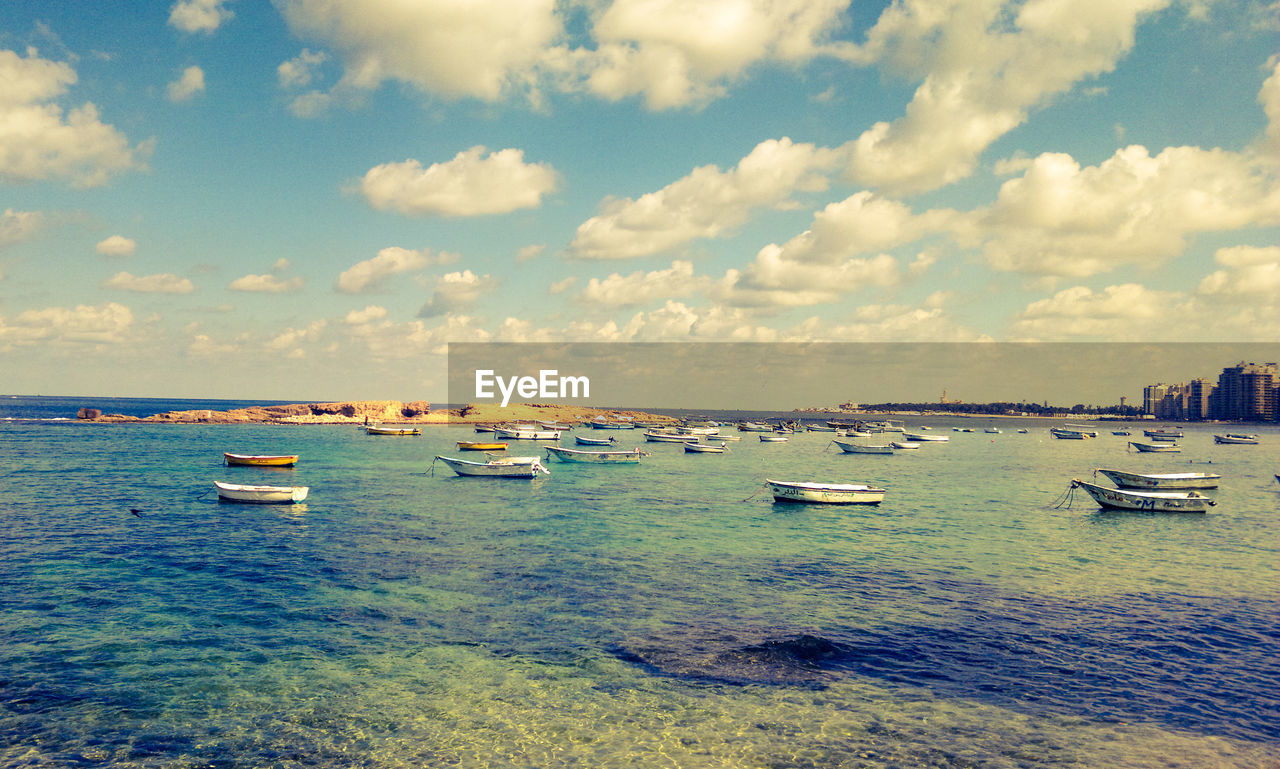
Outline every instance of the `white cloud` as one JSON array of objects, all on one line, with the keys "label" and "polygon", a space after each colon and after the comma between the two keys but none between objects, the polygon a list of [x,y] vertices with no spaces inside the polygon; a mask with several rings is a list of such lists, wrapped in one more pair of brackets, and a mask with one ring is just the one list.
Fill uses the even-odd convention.
[{"label": "white cloud", "polygon": [[579,300],[592,304],[607,307],[629,307],[647,304],[658,299],[673,299],[687,296],[710,286],[711,278],[695,276],[691,262],[677,260],[667,269],[648,272],[637,271],[625,276],[616,272],[603,279],[592,278],[578,295]]},{"label": "white cloud", "polygon": [[781,259],[798,262],[832,263],[858,254],[884,250],[915,241],[927,234],[948,229],[955,212],[939,208],[917,216],[904,204],[862,191],[842,201],[830,204],[815,215],[810,229],[786,242],[781,248]]},{"label": "white cloud", "polygon": [[255,293],[287,293],[297,291],[303,286],[304,282],[300,276],[289,279],[282,279],[273,274],[248,274],[232,281],[227,287],[232,290]]},{"label": "white cloud", "polygon": [[897,193],[924,192],[970,175],[980,154],[994,141],[1023,122],[1030,110],[1088,78],[1110,71],[1133,44],[1134,30],[1141,19],[1167,5],[1167,0],[1038,0],[1024,3],[939,1],[893,3],[882,14],[854,59],[886,62],[922,80],[904,116],[893,122],[879,122],[848,145],[850,176],[858,182]]},{"label": "white cloud", "polygon": [[302,343],[316,340],[327,326],[327,320],[319,319],[300,329],[290,328],[269,340],[266,344],[267,349],[281,351],[290,350],[290,354],[294,357],[303,357],[304,353],[299,347]]},{"label": "white cloud", "polygon": [[1199,285],[1198,293],[1206,295],[1223,295],[1229,297],[1241,297],[1250,296],[1273,303],[1280,303],[1280,246],[1262,247],[1239,246],[1217,250],[1214,261],[1230,269],[1216,271],[1205,277]]},{"label": "white cloud", "polygon": [[529,261],[534,259],[540,255],[545,251],[545,245],[539,244],[532,244],[523,247],[518,250],[515,258],[516,262],[521,263]]},{"label": "white cloud", "polygon": [[944,311],[940,306],[929,306],[927,302],[925,307],[912,307],[901,305],[865,305],[856,309],[848,321],[838,322],[816,317],[812,317],[785,331],[783,338],[789,341],[944,342],[986,341],[990,338],[966,327]]},{"label": "white cloud", "polygon": [[370,305],[360,310],[353,310],[348,313],[345,318],[345,322],[349,325],[365,325],[385,319],[389,313],[384,306]]},{"label": "white cloud", "polygon": [[315,52],[304,48],[300,54],[292,59],[281,63],[277,68],[277,76],[280,87],[288,89],[301,88],[309,86],[315,78],[320,67],[328,58],[324,52]]},{"label": "white cloud", "polygon": [[183,72],[179,79],[170,83],[167,88],[167,96],[171,102],[182,102],[190,100],[193,96],[205,90],[205,79],[203,70],[197,66],[188,66]]},{"label": "white cloud", "polygon": [[1063,289],[1050,298],[1034,301],[1015,317],[1012,329],[1016,337],[1048,341],[1082,337],[1116,340],[1178,338],[1179,333],[1170,321],[1185,323],[1194,310],[1186,296],[1181,293],[1152,290],[1137,284],[1110,285],[1098,293],[1082,285]]},{"label": "white cloud", "polygon": [[189,279],[180,277],[171,273],[157,274],[146,276],[134,276],[127,272],[122,271],[102,283],[103,287],[141,293],[154,293],[187,294],[191,293],[196,289]]},{"label": "white cloud", "polygon": [[153,144],[148,141],[131,148],[126,137],[112,126],[100,122],[97,108],[91,102],[72,109],[64,115],[62,108],[55,103],[77,79],[75,71],[67,64],[40,59],[35,49],[29,49],[25,58],[12,51],[0,49],[0,181],[68,180],[75,187],[103,186],[113,174],[142,169]]},{"label": "white cloud", "polygon": [[566,292],[571,289],[577,284],[578,280],[577,276],[569,276],[559,281],[553,282],[549,287],[549,293],[554,294],[560,294]]},{"label": "white cloud", "polygon": [[59,307],[24,311],[9,321],[0,316],[0,350],[12,345],[43,344],[62,342],[89,343],[120,343],[126,340],[127,333],[134,320],[129,308],[112,301],[99,306],[78,305],[74,309]]},{"label": "white cloud", "polygon": [[188,33],[202,32],[211,33],[217,30],[221,24],[233,18],[234,14],[225,7],[227,0],[180,0],[172,6],[168,23],[175,28]]},{"label": "white cloud", "polygon": [[451,263],[458,260],[458,255],[447,252],[432,253],[430,249],[412,250],[399,247],[389,247],[380,250],[375,257],[358,263],[340,274],[336,283],[337,290],[342,293],[355,294],[379,289],[392,276],[421,270],[433,265]]},{"label": "white cloud", "polygon": [[790,196],[797,191],[821,191],[827,188],[826,174],[838,163],[838,153],[809,144],[796,144],[786,138],[762,142],[733,169],[725,172],[712,165],[700,167],[685,177],[656,192],[634,199],[610,200],[603,203],[601,213],[580,225],[570,248],[575,256],[593,259],[617,259],[650,255],[677,248],[695,239],[719,237],[745,224],[754,210],[765,207],[784,208],[791,206]]},{"label": "white cloud", "polygon": [[505,149],[486,155],[486,147],[477,146],[457,154],[451,161],[432,165],[424,170],[416,159],[380,165],[368,170],[361,183],[361,190],[372,206],[380,210],[391,210],[408,215],[472,216],[504,213],[539,206],[543,197],[557,189],[557,174],[549,164],[524,163],[523,150]]},{"label": "white cloud", "polygon": [[1280,189],[1265,169],[1243,154],[1189,147],[1170,147],[1153,157],[1142,146],[1129,146],[1097,166],[1083,168],[1067,154],[1047,153],[1032,160],[1023,176],[1005,182],[995,203],[966,217],[963,227],[972,228],[961,240],[984,241],[983,254],[995,269],[1046,275],[1082,277],[1103,273],[1125,263],[1152,265],[1183,252],[1188,236],[1198,232],[1221,231],[1280,224]]},{"label": "white cloud", "polygon": [[898,262],[894,257],[884,254],[866,258],[851,258],[835,263],[789,260],[783,248],[772,244],[760,250],[754,261],[744,270],[730,269],[709,293],[712,298],[735,307],[783,308],[805,306],[839,301],[845,294],[870,287],[892,286],[902,278]]},{"label": "white cloud", "polygon": [[468,270],[446,274],[438,279],[431,297],[418,313],[418,317],[425,318],[445,314],[454,314],[468,308],[496,287],[497,283],[490,275],[479,276]]},{"label": "white cloud", "polygon": [[1258,99],[1268,119],[1268,124],[1263,141],[1262,152],[1275,158],[1280,158],[1280,56],[1276,56],[1270,63],[1272,70],[1259,92]]},{"label": "white cloud", "polygon": [[109,256],[130,256],[134,254],[136,250],[136,242],[132,239],[119,235],[113,235],[95,244],[95,249],[98,254]]},{"label": "white cloud", "polygon": [[0,248],[9,245],[25,241],[33,236],[45,224],[45,217],[41,212],[21,211],[16,211],[10,208],[5,210],[0,216]]}]

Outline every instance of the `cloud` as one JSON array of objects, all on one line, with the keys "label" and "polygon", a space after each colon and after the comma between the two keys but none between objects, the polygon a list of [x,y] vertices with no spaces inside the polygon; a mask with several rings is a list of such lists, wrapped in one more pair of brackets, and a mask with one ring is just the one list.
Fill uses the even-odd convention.
[{"label": "cloud", "polygon": [[1143,146],[1124,147],[1098,166],[1082,167],[1068,155],[1047,152],[1031,161],[1023,176],[1004,182],[995,203],[966,217],[971,238],[983,242],[983,255],[995,269],[1045,275],[1084,277],[1106,272],[1122,264],[1154,265],[1183,252],[1188,236],[1200,232],[1225,231],[1280,223],[1280,188],[1264,168],[1247,156],[1216,149],[1171,146],[1153,158]]},{"label": "cloud", "polygon": [[75,72],[68,64],[41,59],[34,49],[29,49],[25,58],[12,51],[0,49],[0,182],[16,182],[56,179],[69,181],[73,186],[85,188],[104,185],[114,174],[143,169],[154,142],[147,141],[131,148],[126,137],[112,126],[100,122],[97,108],[91,102],[72,109],[64,115],[62,108],[55,103],[77,79]]},{"label": "cloud", "polygon": [[549,294],[560,294],[569,291],[577,284],[578,280],[577,276],[569,276],[559,281],[553,282],[549,287]]},{"label": "cloud", "polygon": [[180,0],[172,6],[169,18],[169,25],[186,33],[204,32],[211,33],[215,31],[225,22],[233,18],[234,14],[225,7],[227,0]]},{"label": "cloud", "polygon": [[313,341],[318,338],[327,325],[327,320],[319,319],[300,329],[289,328],[271,339],[266,343],[267,349],[279,351],[289,350],[293,348],[290,353],[292,357],[304,357],[305,353],[298,345],[308,341]]},{"label": "cloud", "polygon": [[997,139],[1022,123],[1030,111],[1085,79],[1110,71],[1133,45],[1135,28],[1142,18],[1167,6],[1167,0],[1044,0],[1017,5],[1004,2],[919,2],[891,4],[881,15],[853,59],[862,63],[883,62],[921,80],[904,116],[892,122],[879,122],[848,145],[850,178],[895,194],[927,191],[970,175],[980,154]]},{"label": "cloud", "polygon": [[386,80],[398,80],[428,92],[450,98],[466,97],[495,102],[516,88],[528,88],[530,73],[563,32],[552,0],[477,0],[461,5],[451,0],[424,0],[408,3],[397,0],[283,0],[278,4],[291,31],[301,38],[332,46],[344,62],[345,74],[335,90],[373,90]]},{"label": "cloud", "polygon": [[297,291],[305,284],[301,276],[288,279],[282,279],[273,274],[248,274],[234,280],[227,286],[231,290],[254,293],[288,293]]},{"label": "cloud", "polygon": [[1059,340],[1082,336],[1103,339],[1138,339],[1177,338],[1178,332],[1171,327],[1170,320],[1189,317],[1193,309],[1185,295],[1174,292],[1151,290],[1137,284],[1110,285],[1098,293],[1082,285],[1063,289],[1050,298],[1034,301],[1016,316],[1012,328],[1015,336],[1045,341]]},{"label": "cloud", "polygon": [[350,325],[365,325],[387,318],[388,312],[385,307],[374,305],[370,305],[360,310],[351,310],[345,317],[344,322]]},{"label": "cloud", "polygon": [[521,263],[529,261],[534,259],[540,255],[545,251],[545,245],[539,244],[530,244],[519,249],[515,257],[516,262]]},{"label": "cloud", "polygon": [[197,66],[189,66],[183,72],[179,79],[169,84],[167,88],[167,96],[171,102],[182,102],[190,100],[193,96],[205,90],[205,80],[203,70]]},{"label": "cloud", "polygon": [[22,242],[34,236],[43,226],[45,222],[45,216],[40,212],[6,210],[0,216],[0,248],[9,245]]},{"label": "cloud", "polygon": [[854,255],[889,249],[915,241],[927,234],[949,230],[954,212],[940,208],[917,216],[904,204],[863,191],[844,200],[830,204],[816,214],[809,229],[786,242],[781,248],[780,259],[798,262],[833,263]]},{"label": "cloud", "polygon": [[507,213],[516,210],[539,207],[543,196],[556,190],[557,174],[549,164],[525,164],[522,150],[506,149],[486,155],[486,147],[477,146],[457,154],[451,161],[432,165],[424,170],[417,159],[380,165],[368,170],[361,183],[361,190],[371,205],[378,210],[390,210],[409,215],[472,216]]},{"label": "cloud", "polygon": [[468,270],[446,274],[437,280],[432,296],[419,312],[417,317],[426,318],[438,315],[457,313],[470,307],[482,296],[495,288],[497,283],[490,275],[479,276]]},{"label": "cloud", "polygon": [[43,344],[63,342],[80,343],[120,343],[125,341],[133,319],[130,309],[113,301],[97,306],[79,305],[72,309],[60,307],[24,311],[9,321],[0,316],[0,350],[14,345]]},{"label": "cloud", "polygon": [[122,271],[102,283],[103,287],[139,293],[153,293],[186,294],[191,293],[196,289],[190,280],[170,273],[141,276],[134,276],[127,272]]},{"label": "cloud", "polygon": [[134,254],[136,250],[136,242],[132,239],[118,235],[113,235],[97,243],[95,249],[98,254],[117,257],[122,256],[130,256]]},{"label": "cloud", "polygon": [[1268,119],[1268,123],[1263,142],[1262,152],[1274,158],[1280,158],[1280,56],[1276,56],[1270,63],[1272,69],[1259,92],[1258,99]]},{"label": "cloud", "polygon": [[603,279],[592,278],[578,295],[578,299],[584,302],[605,307],[629,307],[643,305],[659,299],[671,299],[684,297],[706,288],[712,283],[709,277],[695,277],[692,262],[676,260],[669,269],[647,272],[637,271],[625,276],[616,272]]},{"label": "cloud", "polygon": [[657,191],[636,199],[608,200],[601,207],[601,213],[580,225],[569,249],[574,256],[591,259],[616,259],[646,256],[674,249],[697,239],[719,237],[746,223],[754,210],[761,208],[790,208],[790,196],[797,191],[819,191],[827,189],[827,174],[838,162],[838,153],[809,144],[796,144],[786,138],[762,142],[732,170],[722,171],[713,165],[699,167],[685,177]]},{"label": "cloud", "polygon": [[309,49],[304,48],[300,54],[292,59],[281,63],[277,68],[277,76],[280,87],[290,89],[308,87],[314,79],[319,68],[329,57],[323,52],[314,52]]},{"label": "cloud", "polygon": [[913,307],[901,305],[865,305],[857,308],[847,322],[833,322],[829,319],[812,317],[789,329],[783,335],[783,339],[790,341],[956,342],[989,341],[988,337],[964,326],[940,306],[927,302],[925,307]]},{"label": "cloud", "polygon": [[791,260],[783,248],[772,244],[760,250],[754,261],[744,270],[730,269],[709,293],[712,298],[734,307],[785,308],[837,302],[847,293],[871,287],[891,286],[899,282],[901,274],[898,262],[894,257],[884,254],[866,258],[852,258],[833,263]]},{"label": "cloud", "polygon": [[392,276],[421,270],[436,264],[447,264],[458,260],[458,255],[446,252],[432,253],[430,249],[412,250],[399,247],[389,247],[380,250],[375,257],[358,263],[340,274],[336,283],[336,288],[340,293],[353,294],[362,293],[379,289]]},{"label": "cloud", "polygon": [[1205,295],[1221,295],[1227,297],[1252,297],[1272,303],[1280,303],[1280,246],[1263,247],[1239,246],[1217,250],[1214,261],[1230,269],[1216,271],[1205,277],[1198,286],[1198,293]]}]

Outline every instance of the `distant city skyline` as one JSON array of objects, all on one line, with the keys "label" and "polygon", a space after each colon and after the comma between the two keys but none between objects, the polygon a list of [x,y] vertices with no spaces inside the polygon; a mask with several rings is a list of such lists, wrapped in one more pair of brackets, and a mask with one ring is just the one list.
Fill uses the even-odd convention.
[{"label": "distant city skyline", "polygon": [[[5,4],[0,45],[0,390],[17,393],[284,400],[445,399],[448,345],[463,342],[1274,342],[1280,321],[1280,26],[1274,1],[1118,0],[1085,9],[1066,0],[919,0],[857,4],[824,0],[403,3],[395,0],[143,0],[126,4],[51,1]],[[1040,399],[1140,398],[1143,383],[1101,393],[1024,393]],[[938,382],[957,398],[984,399],[961,384]],[[1152,378],[1186,376],[1172,362]]]}]

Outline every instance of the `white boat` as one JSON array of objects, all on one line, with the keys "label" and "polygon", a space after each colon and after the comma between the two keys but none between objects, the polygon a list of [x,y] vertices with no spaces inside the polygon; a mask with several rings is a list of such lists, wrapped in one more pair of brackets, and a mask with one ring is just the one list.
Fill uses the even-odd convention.
[{"label": "white boat", "polygon": [[1158,434],[1150,436],[1150,441],[1157,442],[1172,443],[1177,441],[1177,437],[1172,435],[1164,435]]},{"label": "white boat", "polygon": [[437,456],[436,460],[443,462],[461,476],[529,478],[536,477],[539,473],[550,474],[537,457],[496,457],[489,455],[489,461],[481,462]]},{"label": "white boat", "polygon": [[556,430],[543,429],[530,425],[512,425],[495,427],[495,438],[502,438],[522,440],[559,440],[560,432]]},{"label": "white boat", "polygon": [[545,429],[561,432],[569,431],[573,429],[573,425],[566,423],[561,423],[553,421],[539,421],[538,425]]},{"label": "white boat", "polygon": [[597,418],[585,424],[593,429],[631,430],[637,428],[634,422],[623,418],[611,419]]},{"label": "white boat", "polygon": [[988,427],[984,429],[984,433],[991,434],[1000,434],[1003,432],[999,428],[995,427]]},{"label": "white boat", "polygon": [[294,503],[302,502],[308,497],[309,487],[255,485],[236,484],[221,482],[214,482],[218,497],[224,500],[237,502],[265,504]]},{"label": "white boat", "polygon": [[1159,428],[1157,429],[1143,431],[1145,436],[1150,437],[1168,436],[1174,438],[1179,438],[1184,436],[1182,430]]},{"label": "white boat", "polygon": [[615,464],[638,464],[646,454],[638,449],[627,451],[590,451],[566,448],[557,446],[547,446],[548,457],[552,456],[564,462]]},{"label": "white boat", "polygon": [[1028,429],[1024,428],[1019,428],[1016,433],[1022,434],[1026,434],[1029,432]]},{"label": "white boat", "polygon": [[721,454],[726,452],[726,446],[724,443],[718,444],[691,442],[684,443],[684,451],[687,453],[717,453]]},{"label": "white boat", "polygon": [[749,422],[744,422],[737,425],[737,430],[744,432],[772,432],[774,428],[770,425],[766,424]]},{"label": "white boat", "polygon": [[1233,434],[1230,433],[1222,435],[1214,435],[1215,444],[1244,444],[1255,445],[1259,443],[1259,439],[1257,435],[1243,434]]},{"label": "white boat", "polygon": [[421,435],[421,429],[412,427],[391,427],[379,425],[369,425],[365,427],[366,433],[372,435],[395,436],[412,436]]},{"label": "white boat", "polygon": [[711,426],[681,426],[676,428],[677,433],[688,436],[714,436],[719,434],[719,427]]},{"label": "white boat", "polygon": [[1094,472],[1103,474],[1119,487],[1124,488],[1153,489],[1210,489],[1218,487],[1221,476],[1217,474],[1192,472],[1184,473],[1141,474],[1112,469],[1099,469]]},{"label": "white boat", "polygon": [[1088,432],[1084,431],[1066,428],[1050,428],[1050,432],[1055,438],[1071,440],[1083,440],[1091,437]]},{"label": "white boat", "polygon": [[683,443],[690,441],[694,436],[684,435],[659,431],[647,431],[643,433],[646,441],[652,442]]},{"label": "white boat", "polygon": [[1140,452],[1159,453],[1173,453],[1180,452],[1180,448],[1176,445],[1171,443],[1145,443],[1132,441],[1128,444],[1135,448]]},{"label": "white boat", "polygon": [[1118,430],[1116,431],[1112,431],[1113,436],[1130,436],[1132,433],[1128,430]]},{"label": "white boat", "polygon": [[887,493],[885,489],[862,484],[826,484],[822,483],[778,481],[765,479],[776,501],[831,504],[879,504]]},{"label": "white boat", "polygon": [[939,435],[927,435],[920,433],[912,433],[908,432],[903,434],[906,441],[919,443],[926,442],[948,442],[950,437]]},{"label": "white boat", "polygon": [[1072,488],[1082,488],[1103,508],[1158,512],[1176,512],[1205,513],[1208,507],[1216,505],[1216,501],[1195,491],[1172,491],[1160,492],[1111,489],[1077,479],[1072,479]]},{"label": "white boat", "polygon": [[758,439],[762,442],[785,442],[789,439],[787,436],[779,434],[768,434],[770,435],[761,434]]},{"label": "white boat", "polygon": [[894,450],[891,444],[878,445],[851,443],[833,439],[833,441],[844,453],[891,455]]},{"label": "white boat", "polygon": [[592,438],[581,436],[575,436],[575,442],[579,445],[602,446],[606,446],[616,442],[616,438],[611,436],[607,438]]},{"label": "white boat", "polygon": [[837,432],[838,428],[825,425],[818,425],[810,423],[805,425],[806,431],[813,432]]},{"label": "white boat", "polygon": [[894,450],[918,450],[920,447],[920,443],[911,441],[899,442],[894,441],[889,444]]}]

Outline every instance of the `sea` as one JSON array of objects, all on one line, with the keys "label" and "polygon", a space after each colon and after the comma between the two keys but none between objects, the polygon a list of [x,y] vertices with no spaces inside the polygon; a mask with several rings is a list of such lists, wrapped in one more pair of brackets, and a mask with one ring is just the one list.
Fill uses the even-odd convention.
[{"label": "sea", "polygon": [[[80,405],[121,413],[236,407],[229,401],[0,397],[0,767],[583,767],[833,768],[839,767],[1280,767],[1280,427],[1254,426],[1260,445],[1214,445],[1212,425],[1185,425],[1180,454],[1137,454],[1103,422],[1096,440],[1056,440],[1043,419],[906,418],[951,440],[888,456],[842,454],[827,433],[798,433],[785,443],[764,443],[748,432],[723,455],[693,454],[617,430],[618,446],[651,452],[634,467],[547,463],[552,474],[531,481],[458,477],[433,459],[478,436],[464,426],[426,427],[421,436],[371,436],[355,426],[92,424],[73,419]],[[1213,471],[1224,477],[1204,515],[1103,512],[1069,482],[1098,468],[1159,472]],[[764,479],[876,484],[888,490],[879,506],[775,504]],[[309,486],[306,503],[267,507],[218,502],[215,480]],[[224,467],[224,452],[301,455],[293,469]],[[541,454],[533,442],[518,442],[510,454]]]}]

